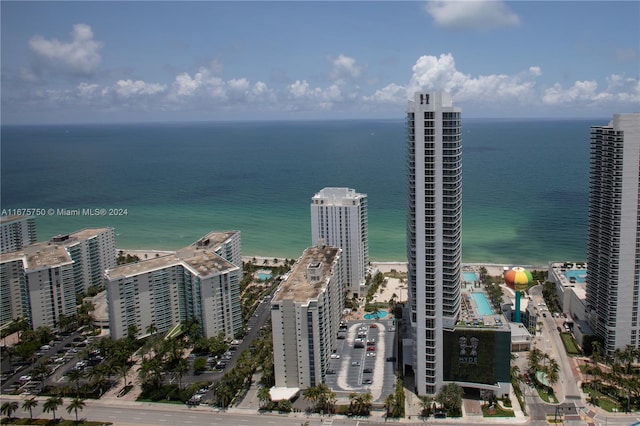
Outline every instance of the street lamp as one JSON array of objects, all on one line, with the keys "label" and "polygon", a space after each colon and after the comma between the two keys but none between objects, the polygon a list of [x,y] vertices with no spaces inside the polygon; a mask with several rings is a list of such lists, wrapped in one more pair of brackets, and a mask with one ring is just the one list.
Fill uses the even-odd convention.
[{"label": "street lamp", "polygon": [[554,424],[558,423],[557,422],[558,412],[560,411],[562,417],[563,409],[563,407],[557,406],[556,405],[554,419]]}]

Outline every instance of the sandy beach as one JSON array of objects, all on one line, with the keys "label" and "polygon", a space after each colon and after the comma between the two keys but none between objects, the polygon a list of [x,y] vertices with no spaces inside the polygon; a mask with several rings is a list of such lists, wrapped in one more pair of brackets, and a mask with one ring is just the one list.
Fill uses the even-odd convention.
[{"label": "sandy beach", "polygon": [[[372,302],[386,303],[393,298],[400,302],[407,300],[407,284],[403,279],[391,277],[386,277],[385,283],[374,296]],[[505,267],[511,267],[515,265],[483,263],[468,263],[462,265],[463,271],[480,273],[480,268],[484,267],[487,271],[488,275],[495,276],[502,276]],[[378,271],[384,274],[388,274],[394,272],[407,274],[407,263],[400,261],[390,261],[388,262],[371,262],[371,268],[372,272]],[[273,257],[259,256],[243,256],[243,262],[252,262],[259,266],[282,266],[285,260],[291,259]],[[174,253],[173,251],[152,250],[140,250],[118,249],[118,253],[122,250],[125,254],[136,255],[142,261],[160,256],[168,255]],[[532,270],[546,270],[548,266],[538,265],[527,265],[526,268]],[[360,318],[364,312],[355,312],[354,317]]]}]

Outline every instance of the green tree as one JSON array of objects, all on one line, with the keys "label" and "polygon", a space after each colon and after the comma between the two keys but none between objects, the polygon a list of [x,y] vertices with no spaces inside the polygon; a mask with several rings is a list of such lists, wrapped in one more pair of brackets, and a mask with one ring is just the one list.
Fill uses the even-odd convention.
[{"label": "green tree", "polygon": [[56,421],[56,411],[59,406],[63,405],[63,400],[61,397],[57,396],[51,396],[44,402],[43,406],[43,410],[45,413],[52,412],[53,414],[53,418],[54,424]]},{"label": "green tree", "polygon": [[33,416],[32,411],[38,404],[38,402],[35,397],[32,397],[25,400],[22,405],[22,409],[25,411],[29,410],[30,418],[30,424],[34,423],[33,422]]},{"label": "green tree", "polygon": [[436,395],[435,400],[443,406],[450,416],[458,416],[461,406],[462,402],[463,390],[461,386],[456,383],[449,383],[442,386]]},{"label": "green tree", "polygon": [[174,378],[177,378],[178,382],[178,385],[179,389],[182,389],[182,381],[181,383],[182,378],[189,370],[189,365],[187,360],[183,358],[180,358],[177,362],[177,363],[173,370]]},{"label": "green tree", "polygon": [[310,387],[309,387],[303,391],[303,397],[308,400],[313,404],[313,408],[315,411],[317,403],[317,402],[320,396],[320,389],[316,386],[312,386]]},{"label": "green tree", "polygon": [[4,402],[0,408],[0,411],[9,418],[12,418],[13,413],[17,411],[19,406],[18,402],[14,401],[6,401],[8,402]]},{"label": "green tree", "polygon": [[387,418],[391,417],[395,417],[394,415],[396,403],[395,394],[393,393],[388,395],[385,399],[384,404],[385,409]]},{"label": "green tree", "polygon": [[77,425],[79,423],[78,416],[78,410],[82,411],[86,404],[85,404],[84,400],[81,399],[77,397],[71,400],[69,404],[66,408],[66,411],[70,414],[73,410],[75,413],[76,420],[75,418],[75,421]]},{"label": "green tree", "polygon": [[269,390],[267,387],[263,386],[259,388],[257,395],[260,402],[260,408],[265,408],[266,404],[271,401],[271,398]]},{"label": "green tree", "polygon": [[67,374],[69,381],[70,381],[75,383],[76,397],[79,396],[79,383],[80,379],[84,378],[84,373],[82,370],[78,369],[73,369]]},{"label": "green tree", "polygon": [[284,399],[286,400],[282,400],[278,401],[278,411],[285,413],[288,413],[292,411],[292,405],[291,401]]}]

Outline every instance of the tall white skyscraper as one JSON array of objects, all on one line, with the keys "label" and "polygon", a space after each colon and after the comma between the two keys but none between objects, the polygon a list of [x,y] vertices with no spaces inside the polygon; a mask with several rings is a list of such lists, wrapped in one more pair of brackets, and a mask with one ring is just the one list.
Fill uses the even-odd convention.
[{"label": "tall white skyscraper", "polygon": [[313,196],[311,203],[311,218],[312,244],[316,245],[321,240],[327,245],[334,246],[342,249],[342,252],[346,283],[345,288],[350,296],[360,296],[367,291],[364,287],[369,260],[368,255],[368,214],[367,195],[358,193],[354,189],[326,187]]},{"label": "tall white skyscraper", "polygon": [[408,104],[407,124],[408,130],[407,152],[408,187],[407,242],[409,298],[412,330],[414,338],[413,363],[416,391],[420,394],[435,394],[443,382],[444,330],[453,330],[459,313],[461,292],[461,240],[462,206],[461,119],[460,109],[453,106],[451,96],[445,93],[417,93]]},{"label": "tall white skyscraper", "polygon": [[640,163],[640,113],[628,114],[615,114],[612,121],[606,126],[592,126],[591,132],[589,198],[586,300],[590,325],[595,334],[603,339],[603,348],[609,356],[616,349],[623,349],[628,345],[638,348],[640,344],[640,242],[639,217]]}]

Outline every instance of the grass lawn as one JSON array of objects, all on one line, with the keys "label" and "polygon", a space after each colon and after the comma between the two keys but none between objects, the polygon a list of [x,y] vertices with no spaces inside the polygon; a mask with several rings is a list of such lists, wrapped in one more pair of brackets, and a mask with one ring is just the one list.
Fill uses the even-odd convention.
[{"label": "grass lawn", "polygon": [[543,386],[536,386],[536,389],[540,397],[543,401],[548,402],[554,403],[558,402],[553,393],[549,393],[547,389]]},{"label": "grass lawn", "polygon": [[567,332],[561,332],[560,335],[564,345],[565,349],[568,354],[573,356],[580,355],[581,352],[571,334]]},{"label": "grass lawn", "polygon": [[514,410],[508,410],[504,409],[497,405],[490,409],[487,405],[482,406],[483,417],[515,417]]},{"label": "grass lawn", "polygon": [[595,395],[597,399],[597,406],[609,412],[614,412],[614,409],[618,411],[621,410],[620,405],[609,396],[596,391],[590,388],[586,388],[582,390],[587,390],[592,402]]}]

